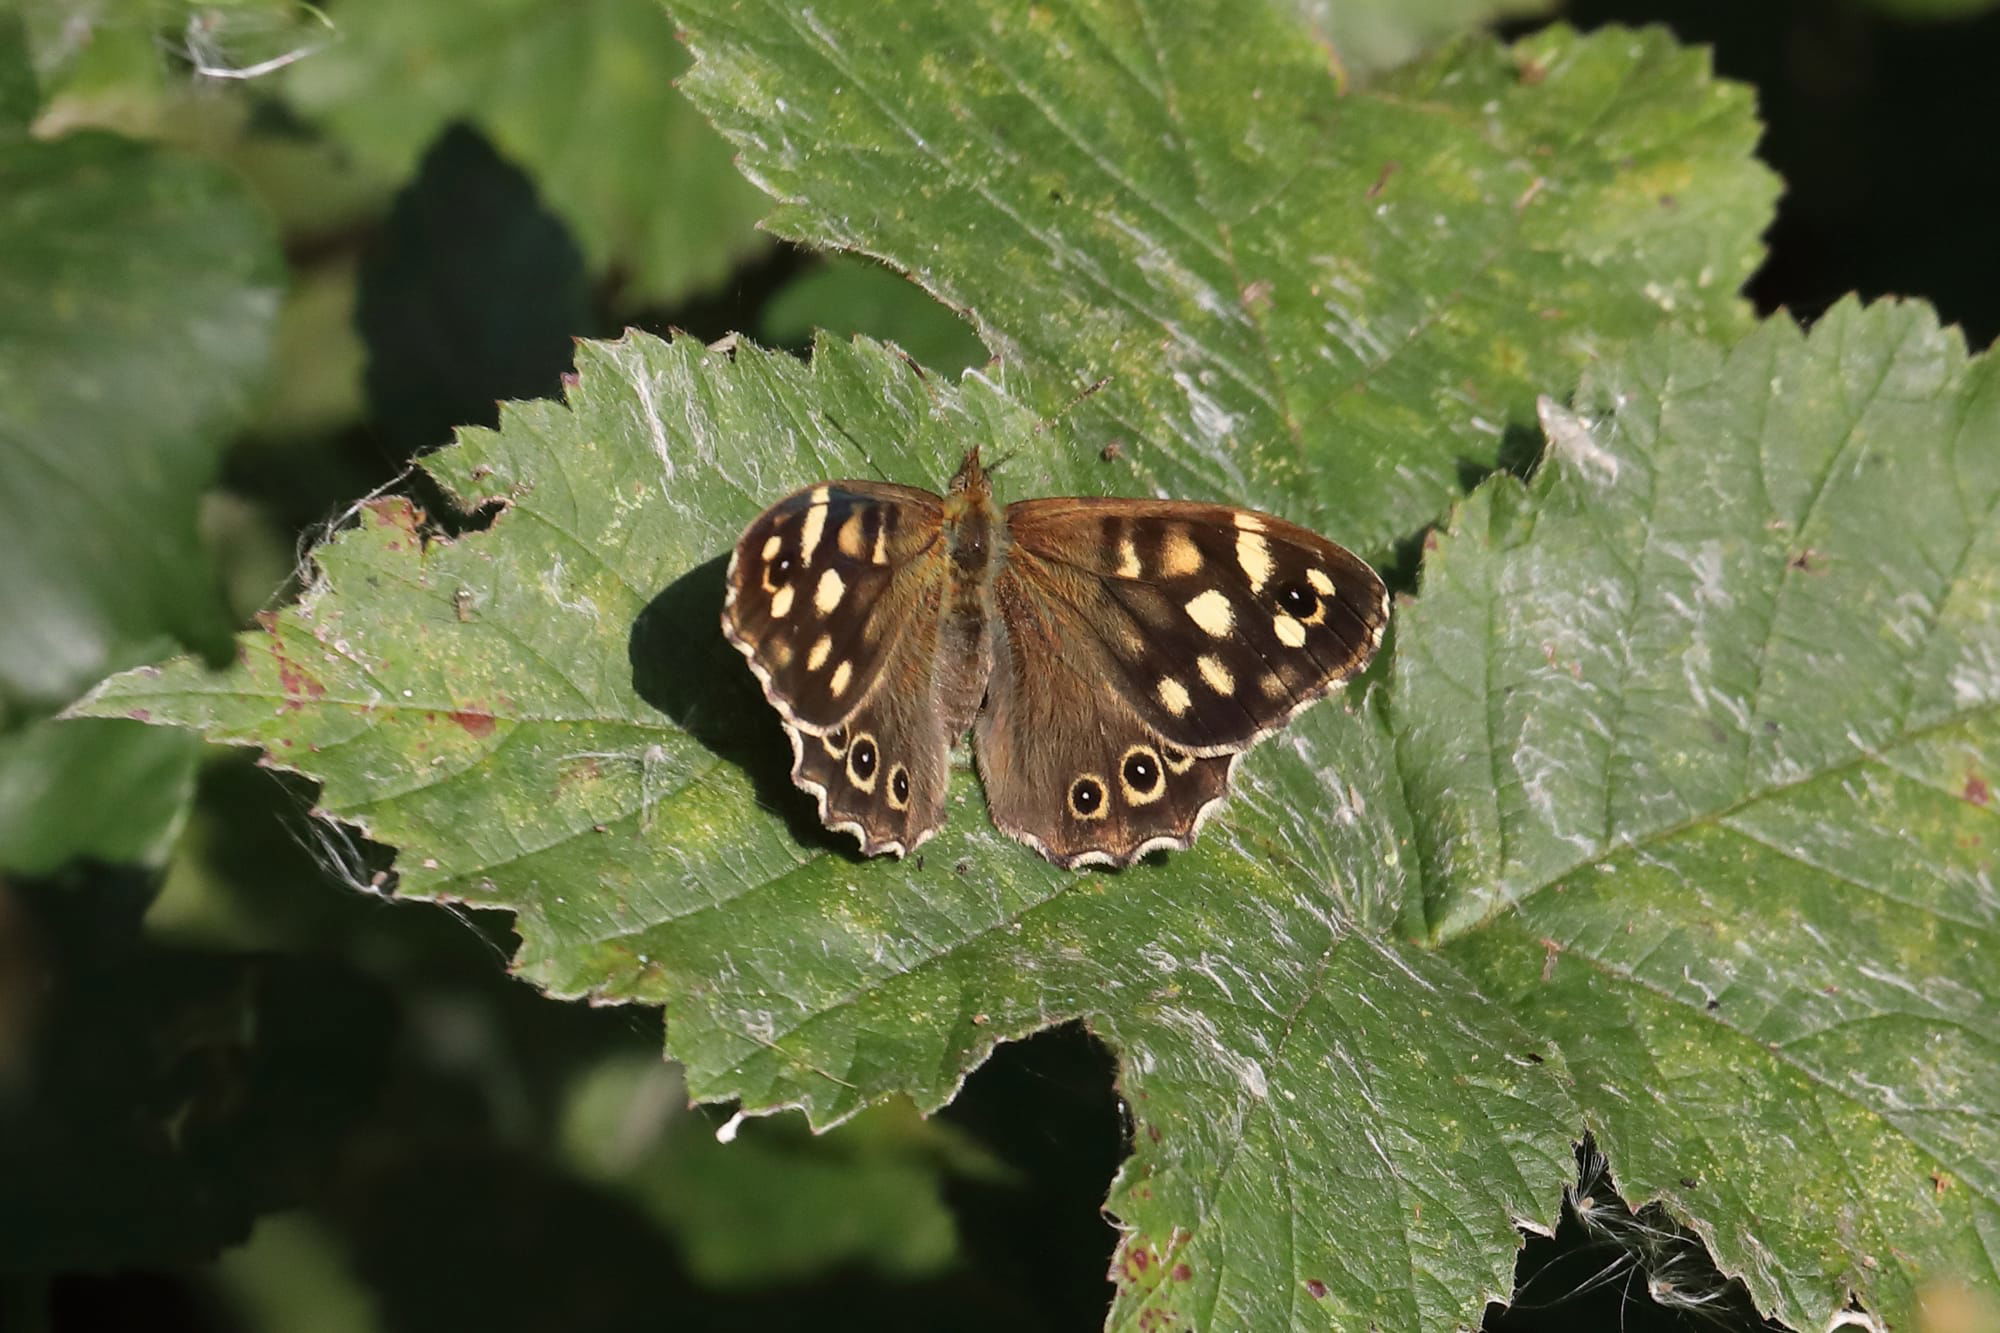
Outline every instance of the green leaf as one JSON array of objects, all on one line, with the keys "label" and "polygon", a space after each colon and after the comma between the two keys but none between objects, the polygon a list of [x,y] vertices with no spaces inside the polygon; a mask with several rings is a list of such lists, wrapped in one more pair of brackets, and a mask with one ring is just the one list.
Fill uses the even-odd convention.
[{"label": "green leaf", "polygon": [[1664,32],[1538,33],[1509,50],[1480,38],[1344,96],[1319,43],[1273,6],[1220,3],[1022,7],[1001,1],[897,5],[892,18],[867,0],[833,0],[805,11],[779,0],[690,0],[675,4],[698,60],[684,86],[739,149],[744,170],[780,201],[765,225],[787,238],[879,256],[971,319],[1014,377],[1044,384],[1037,406],[1054,414],[1086,386],[1105,383],[1066,418],[1092,448],[1122,442],[1129,487],[1277,507],[1371,553],[1415,532],[1502,455],[1509,432],[1531,432],[1534,397],[1665,321],[1700,330],[1739,330],[1748,312],[1735,291],[1759,260],[1776,180],[1749,156],[1758,133],[1747,90],[1713,80],[1704,54],[1676,46]]},{"label": "green leaf", "polygon": [[664,1002],[693,1095],[801,1107],[821,1126],[899,1090],[933,1107],[996,1042],[1080,1014],[1119,1052],[1136,1141],[1110,1205],[1122,1222],[1120,1327],[1174,1311],[1201,1325],[1315,1320],[1445,1328],[1504,1292],[1518,1221],[1548,1220],[1581,1127],[1599,1135],[1630,1198],[1664,1200],[1784,1319],[1817,1326],[1855,1293],[1894,1320],[1933,1274],[1996,1284],[1979,1240],[2000,1216],[1993,1120],[2000,1075],[1980,1025],[1995,1003],[1992,782],[2000,767],[2000,396],[1993,372],[1917,308],[1840,309],[1808,340],[1774,322],[1728,353],[1670,336],[1593,376],[1574,415],[1550,406],[1551,460],[1529,488],[1503,477],[1480,489],[1427,563],[1425,595],[1402,615],[1385,708],[1314,709],[1242,765],[1238,794],[1192,851],[1119,875],[1062,875],[990,829],[962,772],[950,823],[920,862],[858,864],[812,827],[772,719],[711,625],[727,541],[763,499],[807,478],[860,472],[861,445],[898,478],[966,443],[1016,451],[1023,494],[1090,490],[1103,465],[976,376],[954,390],[872,344],[820,345],[812,362],[640,338],[584,347],[568,410],[531,403],[428,461],[462,500],[508,499],[491,532],[424,542],[408,507],[384,501],[322,554],[325,582],[247,642],[226,676],[184,662],[110,681],[88,711],[145,707],[324,778],[324,808],[404,848],[402,893],[516,908],[523,975],[558,993]]},{"label": "green leaf", "polygon": [[616,273],[628,301],[668,303],[715,285],[766,242],[752,229],[765,204],[731,169],[728,149],[672,86],[688,60],[655,0],[495,0],[478,4],[408,4],[395,0],[345,0],[333,14],[340,40],[287,71],[283,85],[294,104],[320,122],[374,170],[405,177],[432,140],[454,120],[468,120],[535,179],[541,194],[574,231],[594,271]]},{"label": "green leaf", "polygon": [[267,357],[278,296],[277,257],[267,221],[227,174],[199,162],[100,134],[82,133],[49,143],[24,141],[0,145],[0,440],[0,525],[16,558],[0,591],[0,698],[57,705],[112,664],[143,659],[161,633],[207,649],[225,643],[228,623],[196,531],[196,502],[214,473],[227,430],[243,417]]},{"label": "green leaf", "polygon": [[299,607],[268,619],[221,676],[185,661],[116,678],[83,708],[192,723],[325,781],[322,808],[403,849],[399,894],[516,908],[520,973],[556,994],[666,1003],[691,1094],[763,1110],[796,1104],[823,1127],[899,1090],[934,1108],[996,1043],[1083,1014],[1122,1052],[1141,1145],[1113,1207],[1137,1229],[1125,1255],[1135,1303],[1271,1311],[1325,1289],[1326,1309],[1403,1325],[1445,1325],[1505,1292],[1520,1218],[1549,1218],[1567,1177],[1575,1124],[1554,1053],[1488,1005],[1445,959],[1381,939],[1407,888],[1391,747],[1371,717],[1321,707],[1242,767],[1238,794],[1191,853],[1119,878],[1060,873],[986,823],[971,775],[958,775],[952,821],[919,862],[857,865],[788,784],[788,750],[753,681],[717,631],[723,551],[760,505],[801,479],[867,472],[937,481],[938,462],[973,444],[1016,457],[1006,470],[1024,494],[1100,489],[1106,466],[979,377],[942,385],[876,343],[820,344],[809,366],[743,345],[732,354],[633,335],[614,345],[582,343],[569,404],[508,407],[498,433],[473,430],[425,464],[467,506],[494,495],[508,504],[492,529],[451,543],[426,535],[405,502],[379,501],[319,556],[323,576]]},{"label": "green leaf", "polygon": [[0,868],[23,874],[48,874],[75,857],[88,856],[112,863],[153,865],[163,862],[183,824],[191,802],[199,747],[192,737],[142,726],[128,720],[51,721],[43,718],[0,736]]},{"label": "green leaf", "polygon": [[1392,707],[1426,889],[1411,909],[1488,994],[1566,1054],[1576,1093],[1630,1200],[1659,1200],[1688,1220],[1763,1307],[1794,1327],[1822,1327],[1852,1291],[1893,1327],[1909,1321],[1920,1281],[1949,1275],[2000,1288],[1991,1239],[2000,1223],[2000,1067],[1992,1021],[2000,996],[1993,787],[2000,782],[2000,373],[1920,306],[1859,308],[1838,306],[1807,339],[1779,320],[1728,352],[1672,338],[1591,374],[1573,414],[1550,407],[1551,458],[1530,488],[1496,482],[1475,496],[1426,565],[1423,597],[1401,620]]},{"label": "green leaf", "polygon": [[172,642],[226,652],[230,620],[197,529],[197,510],[230,429],[244,418],[266,361],[278,296],[277,257],[269,223],[228,173],[171,153],[90,132],[50,142],[0,138],[0,523],[10,558],[0,589],[0,866],[42,872],[69,855],[153,860],[180,824],[189,788],[194,752],[127,724],[53,728],[30,722],[108,670],[158,655]]}]

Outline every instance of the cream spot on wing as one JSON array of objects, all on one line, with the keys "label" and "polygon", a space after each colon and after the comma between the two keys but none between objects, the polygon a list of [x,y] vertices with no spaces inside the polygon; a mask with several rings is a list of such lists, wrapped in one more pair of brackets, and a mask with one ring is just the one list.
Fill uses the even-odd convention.
[{"label": "cream spot on wing", "polygon": [[1334,585],[1330,577],[1321,569],[1314,567],[1307,570],[1306,577],[1310,585],[1323,597],[1332,597],[1334,590]]},{"label": "cream spot on wing", "polygon": [[1142,571],[1134,540],[1128,536],[1119,543],[1119,562],[1116,570],[1120,577],[1131,579],[1139,577]]},{"label": "cream spot on wing", "polygon": [[812,491],[809,498],[810,505],[805,514],[801,537],[800,562],[804,565],[810,565],[823,534],[828,512],[829,487],[822,485]]},{"label": "cream spot on wing", "polygon": [[837,535],[837,545],[842,554],[851,559],[857,559],[861,557],[863,549],[863,514],[857,510],[842,525]]},{"label": "cream spot on wing", "polygon": [[1219,591],[1210,589],[1189,600],[1185,605],[1185,609],[1190,618],[1205,632],[1215,638],[1226,638],[1233,630],[1233,613],[1227,597]]},{"label": "cream spot on wing", "polygon": [[887,564],[886,545],[889,527],[889,512],[885,510],[880,513],[878,520],[871,558],[871,562],[878,565]]},{"label": "cream spot on wing", "polygon": [[781,548],[782,540],[780,536],[774,534],[768,537],[761,550],[761,558],[767,563],[775,557]]},{"label": "cream spot on wing", "polygon": [[1261,533],[1265,531],[1267,526],[1263,516],[1252,512],[1239,510],[1234,512],[1233,517],[1234,525],[1240,530],[1253,533]]},{"label": "cream spot on wing", "polygon": [[1276,672],[1267,672],[1262,675],[1259,683],[1262,691],[1266,696],[1274,700],[1281,699],[1289,694],[1289,690],[1282,678]]},{"label": "cream spot on wing", "polygon": [[1175,716],[1180,716],[1186,713],[1191,704],[1191,697],[1187,689],[1174,677],[1162,677],[1157,686],[1157,694],[1162,704]]},{"label": "cream spot on wing", "polygon": [[1260,590],[1272,575],[1274,565],[1268,542],[1254,531],[1246,530],[1238,533],[1236,548],[1238,563],[1254,590]]},{"label": "cream spot on wing", "polygon": [[829,568],[822,575],[817,585],[814,596],[814,605],[817,612],[823,616],[830,614],[839,604],[845,592],[845,584],[837,570]]},{"label": "cream spot on wing", "polygon": [[1185,530],[1177,526],[1168,529],[1162,541],[1161,552],[1161,571],[1169,577],[1183,577],[1197,572],[1203,563],[1201,553]]},{"label": "cream spot on wing", "polygon": [[1120,647],[1125,657],[1135,660],[1139,659],[1146,651],[1146,642],[1143,636],[1129,624],[1121,622],[1116,627]]},{"label": "cream spot on wing", "polygon": [[1273,617],[1273,628],[1278,639],[1287,646],[1296,648],[1302,646],[1306,642],[1307,634],[1304,624],[1291,616],[1280,613]]},{"label": "cream spot on wing", "polygon": [[852,674],[852,663],[843,659],[835,668],[829,681],[829,689],[832,696],[837,697],[843,694],[851,680]]},{"label": "cream spot on wing", "polygon": [[831,639],[829,635],[821,635],[810,649],[807,660],[807,668],[812,671],[818,671],[824,664],[831,651]]},{"label": "cream spot on wing", "polygon": [[1210,688],[1218,694],[1227,695],[1233,693],[1235,685],[1233,676],[1218,658],[1211,655],[1203,655],[1198,660],[1197,665],[1201,675]]},{"label": "cream spot on wing", "polygon": [[770,610],[772,617],[781,619],[788,615],[794,601],[795,586],[788,583],[778,589],[771,599]]}]

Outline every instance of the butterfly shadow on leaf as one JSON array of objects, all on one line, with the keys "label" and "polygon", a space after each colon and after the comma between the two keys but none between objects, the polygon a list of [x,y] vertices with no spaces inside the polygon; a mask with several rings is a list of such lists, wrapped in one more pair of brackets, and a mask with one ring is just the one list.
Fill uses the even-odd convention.
[{"label": "butterfly shadow on leaf", "polygon": [[654,597],[635,618],[627,642],[634,691],[716,756],[744,770],[761,805],[779,815],[793,838],[803,846],[828,850],[857,861],[861,859],[851,838],[827,830],[818,819],[812,802],[790,779],[792,756],[782,729],[775,725],[754,677],[719,629],[728,556],[724,554],[689,570]]}]

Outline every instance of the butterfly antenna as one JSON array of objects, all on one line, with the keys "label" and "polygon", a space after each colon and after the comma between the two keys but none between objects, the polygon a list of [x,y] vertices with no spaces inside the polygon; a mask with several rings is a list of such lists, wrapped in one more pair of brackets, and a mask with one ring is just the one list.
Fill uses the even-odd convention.
[{"label": "butterfly antenna", "polygon": [[1038,434],[1049,429],[1066,416],[1078,406],[1104,388],[1111,380],[1112,376],[1107,374],[1080,390],[1058,411],[1038,424],[1036,430]]}]

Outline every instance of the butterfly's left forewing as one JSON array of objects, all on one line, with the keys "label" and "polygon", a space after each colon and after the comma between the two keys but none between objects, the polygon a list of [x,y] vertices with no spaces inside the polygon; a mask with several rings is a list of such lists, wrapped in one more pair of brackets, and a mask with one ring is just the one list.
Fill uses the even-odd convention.
[{"label": "butterfly's left forewing", "polygon": [[1200,754],[1219,754],[1247,748],[1365,668],[1379,645],[1389,612],[1384,586],[1367,562],[1306,528],[1256,511],[1188,502],[1080,498],[1020,501],[1007,509],[1010,567],[1101,646],[1113,688],[1164,738]]}]

